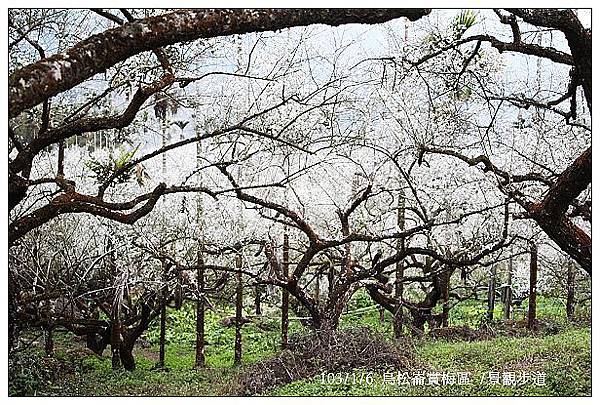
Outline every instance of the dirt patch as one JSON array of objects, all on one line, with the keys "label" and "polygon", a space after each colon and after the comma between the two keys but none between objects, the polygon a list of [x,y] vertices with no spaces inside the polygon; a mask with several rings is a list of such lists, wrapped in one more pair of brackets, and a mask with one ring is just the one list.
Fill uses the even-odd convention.
[{"label": "dirt patch", "polygon": [[374,333],[367,328],[351,328],[324,336],[319,336],[312,334],[298,337],[290,342],[290,347],[280,353],[277,357],[262,361],[248,367],[241,373],[236,382],[232,385],[230,394],[237,395],[253,395],[262,393],[271,388],[287,384],[297,380],[310,378],[323,371],[334,372],[340,372],[351,371],[357,368],[372,370],[408,370],[415,361],[412,348],[407,342],[390,342],[381,335]]}]

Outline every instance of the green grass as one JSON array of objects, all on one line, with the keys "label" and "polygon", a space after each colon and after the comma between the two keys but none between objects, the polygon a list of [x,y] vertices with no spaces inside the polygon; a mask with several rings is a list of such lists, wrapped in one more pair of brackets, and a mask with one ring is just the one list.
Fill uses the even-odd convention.
[{"label": "green grass", "polygon": [[[196,335],[195,328],[195,311],[192,305],[186,305],[183,309],[177,311],[172,309],[168,310],[166,341],[168,346],[166,362],[167,366],[184,367],[192,367],[195,361],[194,352]],[[215,312],[207,311],[205,315],[205,339],[208,343],[205,350],[206,362],[209,367],[220,368],[230,367],[233,363],[234,351],[235,327],[225,328],[218,323],[220,319],[234,314],[223,311]],[[243,329],[243,363],[252,363],[261,359],[275,354],[278,349],[280,340],[278,331],[279,325],[276,319],[261,322],[268,331],[262,330],[254,323],[246,324]],[[158,319],[153,324],[145,336],[152,345],[157,351],[159,335]]]},{"label": "green grass", "polygon": [[[486,318],[487,312],[487,303],[482,301],[470,300],[466,300],[455,306],[449,313],[449,323],[452,325],[463,325],[475,328]],[[537,317],[543,319],[550,320],[560,323],[564,323],[566,319],[566,308],[564,300],[552,297],[538,296],[537,301]],[[520,307],[513,308],[511,317],[514,319],[522,319],[526,316],[528,305],[528,298],[521,303]],[[503,305],[499,300],[494,307],[494,319],[503,319]],[[437,309],[439,313],[441,310],[441,304]]]},{"label": "green grass", "polygon": [[[279,351],[280,333],[277,315],[262,318],[259,324],[247,324],[243,330],[243,366],[233,367],[234,328],[225,328],[218,322],[222,317],[233,314],[231,308],[220,309],[218,314],[208,310],[206,317],[206,369],[194,370],[195,320],[193,306],[189,305],[179,311],[169,310],[168,317],[166,363],[167,371],[154,370],[158,355],[158,323],[153,324],[145,336],[150,344],[149,348],[136,347],[134,351],[137,367],[135,371],[112,370],[109,347],[101,358],[81,348],[83,344],[73,342],[72,335],[57,332],[55,340],[56,349],[54,358],[44,358],[39,345],[20,354],[11,370],[8,392],[12,395],[186,395],[190,396],[227,395],[235,379],[244,366],[275,355]],[[538,317],[562,321],[561,331],[558,335],[517,338],[502,337],[480,342],[448,342],[423,339],[415,341],[417,369],[408,371],[412,374],[420,369],[426,372],[471,372],[474,383],[464,386],[398,386],[384,383],[382,372],[370,374],[369,383],[352,383],[352,374],[345,384],[323,384],[321,377],[295,382],[266,393],[268,395],[372,395],[379,396],[402,395],[588,395],[591,391],[590,328],[577,328],[564,322],[564,304],[559,300],[540,297],[538,304]],[[519,387],[492,386],[479,380],[490,371],[519,371],[546,372],[546,385],[537,387],[530,384]],[[340,327],[366,325],[392,339],[391,316],[386,312],[384,323],[380,322],[378,310],[356,314],[344,315]],[[450,324],[477,326],[485,313],[485,305],[475,301],[462,303],[451,311]],[[373,305],[368,298],[358,293],[348,306],[352,310]],[[307,330],[297,321],[291,321],[290,333],[302,333]],[[354,370],[355,378],[370,372],[365,370]]]},{"label": "green grass", "polygon": [[[297,381],[269,392],[268,395],[319,395],[338,396],[357,395],[380,396],[446,396],[526,396],[531,395],[556,396],[591,395],[591,355],[590,328],[568,330],[558,335],[539,337],[515,338],[504,337],[478,342],[440,342],[424,341],[417,346],[417,357],[422,364],[415,370],[408,370],[409,376],[413,376],[420,371],[427,373],[442,372],[450,373],[465,372],[470,373],[472,383],[464,385],[450,384],[437,386],[425,385],[398,385],[385,382],[383,373],[373,373],[369,384],[363,378],[362,383],[352,383],[352,376],[342,383],[324,383],[321,375],[308,380]],[[488,372],[514,372],[518,374],[524,371],[530,373],[545,373],[545,385],[538,386],[532,383],[515,386],[492,385],[488,381]],[[367,371],[355,370],[356,380],[360,380],[359,375]]]}]

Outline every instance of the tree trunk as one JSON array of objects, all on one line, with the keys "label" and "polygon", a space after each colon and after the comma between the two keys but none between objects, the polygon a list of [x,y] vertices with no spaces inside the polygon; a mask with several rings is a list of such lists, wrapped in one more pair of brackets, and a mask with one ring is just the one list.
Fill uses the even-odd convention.
[{"label": "tree trunk", "polygon": [[125,338],[120,346],[119,352],[120,356],[120,360],[125,370],[130,371],[134,371],[136,366],[134,357],[132,353],[135,341],[135,338],[130,341],[125,341]]},{"label": "tree trunk", "polygon": [[[395,272],[394,295],[396,306],[393,318],[393,323],[394,335],[396,339],[400,338],[403,334],[404,312],[402,303],[403,299],[403,288],[404,266],[401,260],[396,263]],[[403,191],[401,190],[398,196],[397,221],[398,231],[402,232],[405,228],[405,200]],[[398,238],[396,242],[396,247],[398,251],[404,250],[405,246],[405,242],[403,238]]]},{"label": "tree trunk", "polygon": [[537,255],[537,246],[533,242],[531,245],[530,270],[530,276],[529,299],[528,316],[527,323],[528,329],[533,330],[535,329],[536,311],[537,287],[537,274],[538,270]]},{"label": "tree trunk", "polygon": [[236,254],[236,269],[239,271],[236,271],[236,311],[235,334],[234,361],[235,366],[241,365],[242,357],[242,336],[241,332],[242,324],[242,316],[243,294],[242,275],[241,271],[242,263],[242,258],[240,254]]},{"label": "tree trunk", "polygon": [[261,286],[257,284],[255,288],[255,315],[260,315],[262,314],[261,305]]},{"label": "tree trunk", "polygon": [[121,343],[121,329],[120,318],[115,318],[117,319],[113,319],[111,327],[112,328],[111,337],[111,344],[112,366],[113,371],[121,367],[120,353]]},{"label": "tree trunk", "polygon": [[575,306],[575,271],[573,263],[569,263],[568,267],[567,278],[567,293],[566,308],[567,318],[570,322],[574,320]]},{"label": "tree trunk", "polygon": [[320,274],[317,274],[315,278],[315,300],[317,304],[317,306],[320,301]]},{"label": "tree trunk", "polygon": [[108,328],[108,330],[104,333],[100,334],[92,332],[86,334],[86,347],[91,350],[97,355],[102,356],[104,351],[106,347],[110,341],[112,332],[112,328]]},{"label": "tree trunk", "polygon": [[[197,261],[197,288],[198,288],[196,300],[196,346],[195,367],[205,367],[205,295],[204,297],[205,284],[204,263],[202,250],[204,246],[203,225],[203,210],[202,197],[199,192],[197,195],[197,215],[196,222],[198,227],[201,231],[200,237],[198,242]],[[200,182],[201,178],[200,170],[202,155],[202,143],[197,141],[196,148],[196,168],[199,172],[198,177]],[[201,133],[197,126],[196,131],[198,137]]]},{"label": "tree trunk", "polygon": [[423,335],[425,325],[429,320],[433,325],[434,321],[432,311],[437,304],[441,296],[441,285],[439,276],[434,276],[432,282],[432,288],[426,295],[424,299],[420,303],[411,305],[409,308],[412,320],[411,324],[412,334],[415,335]]},{"label": "tree trunk", "polygon": [[450,306],[449,297],[450,284],[450,280],[452,272],[450,268],[446,272],[441,275],[442,279],[441,293],[442,295],[442,306],[441,323],[442,327],[448,327],[448,322]]},{"label": "tree trunk", "polygon": [[165,363],[166,341],[166,312],[167,300],[169,292],[165,284],[167,276],[167,267],[165,261],[162,264],[162,279],[163,285],[160,292],[160,324],[159,347],[159,358],[158,362],[155,367],[158,369],[161,369],[165,367]]},{"label": "tree trunk", "polygon": [[[346,243],[344,246],[344,254],[341,261],[341,265],[340,274],[345,275],[349,278],[352,273],[352,248],[351,243]],[[351,195],[353,199],[357,195],[359,186],[360,173],[355,171],[353,178],[351,189]],[[342,220],[342,225],[341,229],[343,237],[348,237],[350,234],[350,228],[348,218]]]},{"label": "tree trunk", "polygon": [[204,367],[205,361],[204,350],[205,352],[204,319],[205,312],[204,303],[204,264],[202,254],[199,249],[198,254],[197,284],[198,286],[198,294],[196,302],[196,352],[195,367]]},{"label": "tree trunk", "polygon": [[131,326],[128,328],[123,328],[121,331],[122,338],[119,347],[120,360],[124,368],[129,371],[135,370],[136,366],[135,360],[133,354],[132,354],[136,340],[140,337],[143,332],[148,329],[151,322],[154,318],[154,313],[151,307],[144,303],[142,303],[139,322],[136,326]]},{"label": "tree trunk", "polygon": [[511,315],[512,295],[512,280],[513,266],[513,262],[512,251],[510,259],[509,257],[507,276],[506,288],[505,293],[505,297],[503,315],[504,319],[506,320],[510,319]]},{"label": "tree trunk", "polygon": [[422,336],[426,330],[424,328],[427,321],[431,314],[430,310],[418,307],[410,310],[411,314],[411,330],[413,336]]},{"label": "tree trunk", "polygon": [[[288,348],[288,339],[289,317],[289,293],[286,289],[282,289],[282,308],[281,329],[282,333],[281,340],[281,345],[282,349]],[[283,264],[282,262],[283,277],[287,280],[289,276],[289,236],[286,228],[283,237]]]},{"label": "tree trunk", "polygon": [[52,325],[48,325],[45,329],[45,341],[44,348],[46,356],[52,356],[54,348],[53,335],[53,329]]},{"label": "tree trunk", "polygon": [[334,290],[335,278],[335,267],[330,261],[327,274],[328,288],[328,297],[329,295],[330,297]]},{"label": "tree trunk", "polygon": [[[159,359],[156,368],[161,369],[165,367],[165,351],[166,329],[166,299],[163,295],[161,304],[160,321],[160,326],[159,349]],[[165,294],[164,290],[163,294]]]},{"label": "tree trunk", "polygon": [[496,266],[491,266],[489,273],[488,291],[487,302],[488,306],[487,313],[487,317],[488,321],[493,321],[494,317],[495,300],[496,280]]},{"label": "tree trunk", "polygon": [[50,300],[45,300],[44,305],[44,314],[47,318],[47,322],[44,328],[44,351],[47,356],[52,356],[54,346],[53,337],[52,313]]},{"label": "tree trunk", "polygon": [[[166,120],[166,115],[164,115],[162,119],[161,126],[161,148],[165,148],[167,145],[167,136],[168,126]],[[165,181],[167,169],[167,165],[166,158],[167,158],[166,153],[162,153],[161,156],[161,166],[162,180]]]},{"label": "tree trunk", "polygon": [[319,337],[324,338],[329,338],[337,329],[339,325],[340,314],[336,313],[335,309],[330,308],[324,308],[323,310],[318,312],[318,316],[315,317],[313,313],[313,324],[315,331]]},{"label": "tree trunk", "polygon": [[[161,301],[160,324],[159,351],[159,359],[156,368],[161,369],[165,367],[165,351],[166,319],[167,289],[164,283],[166,283],[166,270],[167,272],[166,262],[162,262],[162,268],[163,286],[161,290]],[[161,118],[161,147],[164,148],[167,143],[166,137],[168,128],[166,121],[166,113]],[[161,170],[163,182],[165,180],[167,171],[166,162],[166,152],[161,155],[162,161]]]},{"label": "tree trunk", "polygon": [[542,202],[533,204],[527,209],[530,215],[553,241],[566,253],[580,264],[585,271],[591,276],[592,268],[592,246],[590,236],[580,227],[575,224],[566,214],[569,205],[592,181],[592,151],[590,147],[581,155],[564,171],[558,177],[555,182],[548,190]]}]

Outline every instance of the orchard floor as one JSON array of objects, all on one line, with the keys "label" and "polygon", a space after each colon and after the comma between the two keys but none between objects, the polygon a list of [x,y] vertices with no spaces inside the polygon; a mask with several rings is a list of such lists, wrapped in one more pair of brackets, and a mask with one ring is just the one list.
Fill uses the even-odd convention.
[{"label": "orchard floor", "polygon": [[[413,340],[417,367],[409,372],[410,384],[397,384],[397,373],[371,372],[367,370],[354,370],[350,373],[322,374],[272,389],[262,395],[291,396],[436,396],[440,395],[497,396],[591,396],[591,331],[589,327],[572,325],[564,323],[557,334],[517,337],[499,337],[475,342],[434,340],[427,338]],[[166,358],[167,370],[155,370],[158,352],[153,329],[147,333],[149,347],[135,347],[134,354],[137,364],[136,371],[112,370],[108,349],[102,357],[94,355],[69,335],[61,333],[55,338],[55,352],[53,357],[44,357],[37,343],[13,359],[9,372],[9,395],[66,396],[211,396],[230,395],[237,376],[246,365],[274,356],[278,351],[279,334],[277,324],[249,325],[244,329],[244,355],[242,367],[232,367],[233,328],[218,327],[219,316],[214,314],[207,317],[207,338],[211,344],[206,349],[207,366],[202,369],[193,369],[194,360],[193,333],[187,330],[188,321],[179,315],[170,315],[171,326]],[[344,319],[341,327],[361,323],[384,332],[389,331],[389,321],[380,324],[377,313]],[[468,375],[470,379],[459,384],[451,379],[442,379],[439,371],[449,376]],[[529,380],[515,385],[511,376],[519,377],[530,376]],[[292,333],[301,332],[302,326],[292,324]],[[423,385],[414,382],[419,375],[425,375]],[[494,383],[494,378],[499,377],[499,383]]]}]

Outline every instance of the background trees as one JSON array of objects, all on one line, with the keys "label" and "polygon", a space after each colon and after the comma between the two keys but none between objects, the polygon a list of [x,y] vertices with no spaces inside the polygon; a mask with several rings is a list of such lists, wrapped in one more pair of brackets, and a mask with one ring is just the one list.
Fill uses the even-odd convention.
[{"label": "background trees", "polygon": [[[487,289],[493,299],[514,258],[509,286],[520,299],[516,286],[527,274],[532,244],[538,246],[543,285],[558,286],[573,300],[573,283],[582,278],[565,254],[591,275],[590,218],[591,151],[590,144],[591,71],[589,65],[591,34],[572,11],[534,10],[443,11],[397,10],[235,10],[231,11],[81,10],[12,10],[10,23],[9,222],[11,326],[40,325],[50,332],[56,324],[88,337],[88,345],[99,352],[110,344],[115,362],[133,369],[132,344],[166,307],[194,299],[198,305],[198,319],[213,299],[230,300],[234,293],[265,285],[276,306],[282,289],[292,308],[319,332],[335,330],[354,292],[364,289],[397,320],[396,336],[402,335],[405,313],[417,334],[426,326],[447,325],[452,306]],[[245,321],[241,298],[234,322],[239,331]],[[386,25],[327,27],[310,24],[382,23]],[[198,365],[202,365],[202,321],[198,322]],[[549,264],[560,259],[567,265],[568,275]],[[523,60],[536,61],[525,69]]]}]

